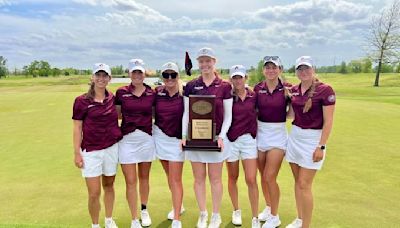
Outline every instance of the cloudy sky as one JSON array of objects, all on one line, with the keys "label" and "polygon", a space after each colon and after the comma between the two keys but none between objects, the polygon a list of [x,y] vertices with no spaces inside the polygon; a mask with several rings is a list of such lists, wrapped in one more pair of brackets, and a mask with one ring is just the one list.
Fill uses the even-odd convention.
[{"label": "cloudy sky", "polygon": [[265,0],[180,0],[0,0],[0,54],[8,59],[8,68],[16,67],[20,68],[34,60],[47,60],[52,66],[61,67],[90,68],[94,62],[104,62],[110,65],[126,65],[130,58],[143,58],[148,68],[157,69],[166,61],[174,61],[183,66],[185,50],[189,52],[194,60],[197,49],[207,45],[214,49],[218,58],[218,67],[226,68],[234,64],[255,65],[265,55],[279,55],[286,67],[291,66],[299,55],[312,55],[319,65],[328,65],[362,57],[366,54],[363,48],[364,35],[368,29],[369,19],[391,1],[367,0],[307,0],[301,1],[283,0],[279,1]]}]

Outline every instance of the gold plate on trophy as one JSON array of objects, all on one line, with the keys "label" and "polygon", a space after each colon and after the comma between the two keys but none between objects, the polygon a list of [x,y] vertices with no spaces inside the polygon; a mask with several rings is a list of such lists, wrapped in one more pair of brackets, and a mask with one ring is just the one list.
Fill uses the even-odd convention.
[{"label": "gold plate on trophy", "polygon": [[193,112],[197,113],[195,114],[204,115],[210,113],[212,110],[212,106],[209,102],[202,100],[200,100],[193,103],[192,108]]},{"label": "gold plate on trophy", "polygon": [[192,122],[192,139],[212,139],[212,120],[204,119],[193,119]]}]

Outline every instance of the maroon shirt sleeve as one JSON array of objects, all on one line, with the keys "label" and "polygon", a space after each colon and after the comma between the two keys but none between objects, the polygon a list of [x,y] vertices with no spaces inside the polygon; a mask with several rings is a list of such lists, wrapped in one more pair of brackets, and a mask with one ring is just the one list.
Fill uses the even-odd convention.
[{"label": "maroon shirt sleeve", "polygon": [[322,105],[325,106],[334,105],[336,101],[336,98],[335,93],[332,88],[331,86],[327,85],[325,89],[322,92]]},{"label": "maroon shirt sleeve", "polygon": [[229,82],[225,82],[225,86],[224,87],[225,91],[224,92],[223,99],[229,99],[233,97],[232,92],[232,87],[230,83]]},{"label": "maroon shirt sleeve", "polygon": [[87,105],[84,104],[82,96],[80,96],[75,99],[73,107],[73,114],[72,119],[77,120],[84,120],[87,114]]}]

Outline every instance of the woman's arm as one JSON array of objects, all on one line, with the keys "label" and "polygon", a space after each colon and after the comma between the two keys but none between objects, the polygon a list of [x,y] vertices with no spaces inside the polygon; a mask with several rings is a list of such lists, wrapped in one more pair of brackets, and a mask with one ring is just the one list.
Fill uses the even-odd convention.
[{"label": "woman's arm", "polygon": [[288,109],[286,117],[288,119],[294,119],[294,113],[292,105],[293,104],[289,104],[288,107]]},{"label": "woman's arm", "polygon": [[233,98],[228,98],[230,99],[224,99],[223,102],[224,113],[223,117],[223,121],[220,133],[218,137],[218,147],[222,148],[221,149],[221,152],[224,148],[223,141],[224,138],[226,138],[226,135],[231,125],[232,121],[232,114]]},{"label": "woman's arm", "polygon": [[[334,113],[335,105],[330,105],[328,106],[323,106],[323,120],[324,120],[321,137],[319,143],[319,145],[324,145],[327,143],[333,124],[333,117]],[[319,146],[315,151],[313,155],[313,159],[315,163],[323,159],[324,153],[324,152]]]},{"label": "woman's arm", "polygon": [[121,105],[116,105],[116,109],[118,114],[118,119],[122,119]]},{"label": "woman's arm", "polygon": [[189,116],[189,97],[184,96],[184,111],[182,119],[182,136],[181,145],[184,146],[186,145],[186,141],[188,132]]},{"label": "woman's arm", "polygon": [[76,167],[81,168],[83,167],[83,160],[80,153],[81,148],[82,136],[82,125],[83,121],[81,120],[73,120],[73,137],[74,155],[74,161]]}]

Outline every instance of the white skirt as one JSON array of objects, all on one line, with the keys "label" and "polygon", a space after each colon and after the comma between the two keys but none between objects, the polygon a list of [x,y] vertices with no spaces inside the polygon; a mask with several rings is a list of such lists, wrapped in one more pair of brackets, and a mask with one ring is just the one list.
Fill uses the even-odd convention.
[{"label": "white skirt", "polygon": [[234,142],[230,142],[230,155],[227,160],[229,162],[234,162],[240,160],[253,159],[257,159],[258,155],[257,150],[257,146],[256,139],[255,139],[250,135],[252,134],[246,134],[239,136]]},{"label": "white skirt", "polygon": [[313,154],[319,143],[322,134],[322,130],[308,129],[303,129],[297,126],[293,125],[288,140],[288,145],[286,155],[286,159],[288,162],[297,164],[301,167],[309,169],[320,170],[322,167],[324,160],[325,160],[326,150],[325,151],[324,157],[321,161],[317,162],[313,162]]},{"label": "white skirt", "polygon": [[224,136],[223,141],[224,145],[224,149],[220,152],[212,151],[197,151],[187,150],[185,151],[186,155],[186,159],[193,162],[210,163],[219,163],[225,161],[230,155],[230,142],[228,138]]},{"label": "white skirt", "polygon": [[119,164],[132,164],[144,162],[150,162],[155,160],[155,150],[154,141],[152,136],[140,130],[136,129],[135,131],[125,135],[119,143]]},{"label": "white skirt", "polygon": [[286,123],[284,122],[278,123],[274,123],[258,121],[257,136],[257,147],[259,151],[265,152],[274,148],[280,149],[286,151],[288,135],[287,136]]},{"label": "white skirt", "polygon": [[182,150],[180,146],[181,140],[175,137],[171,137],[165,134],[157,125],[153,125],[153,136],[155,144],[157,158],[161,160],[174,161],[179,162],[183,162],[185,159],[185,154]]}]

